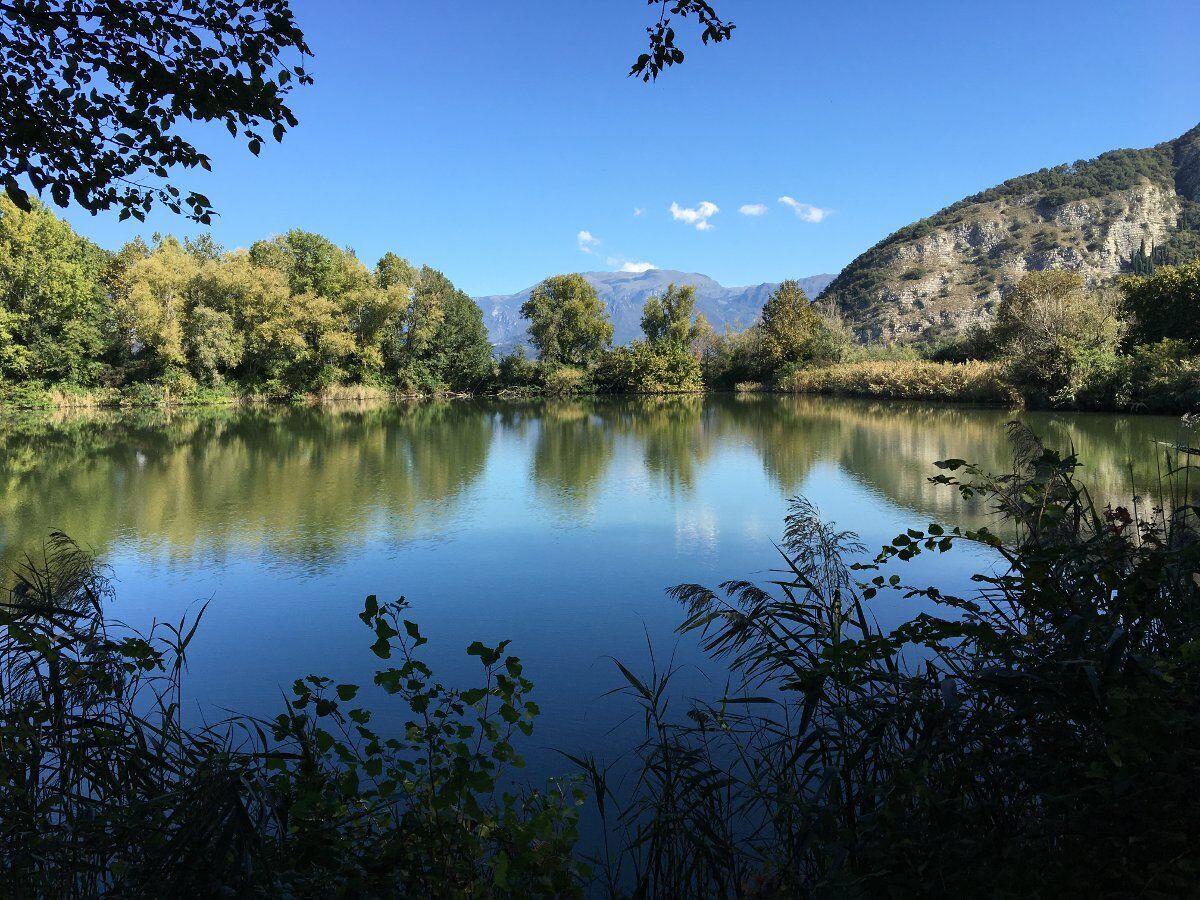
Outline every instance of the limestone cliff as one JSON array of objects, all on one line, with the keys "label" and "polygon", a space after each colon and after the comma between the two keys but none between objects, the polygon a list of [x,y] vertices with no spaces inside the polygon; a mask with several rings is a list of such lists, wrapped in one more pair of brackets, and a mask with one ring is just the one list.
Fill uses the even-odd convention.
[{"label": "limestone cliff", "polygon": [[1128,271],[1132,256],[1155,247],[1161,259],[1176,261],[1200,256],[1200,129],[1199,125],[1180,138],[1145,150],[1117,150],[1098,157],[1022,176],[961,201],[886,238],[851,263],[827,288],[821,299],[835,303],[862,339],[902,342],[956,332],[989,318],[1002,295],[1024,272],[1050,268],[1078,270],[1095,283]]}]

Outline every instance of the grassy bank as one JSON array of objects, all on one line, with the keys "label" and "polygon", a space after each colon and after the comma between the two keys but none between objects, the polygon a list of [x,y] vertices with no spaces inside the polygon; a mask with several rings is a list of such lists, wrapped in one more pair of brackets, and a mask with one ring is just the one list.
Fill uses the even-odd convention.
[{"label": "grassy bank", "polygon": [[17,383],[0,385],[0,409],[29,410],[140,409],[146,408],[235,406],[254,404],[288,403],[311,404],[366,401],[373,402],[470,396],[463,392],[439,391],[420,392],[362,384],[337,385],[312,392],[267,392],[235,386],[202,387],[180,391],[160,383],[140,383],[121,388],[112,387],[84,388]]},{"label": "grassy bank", "polygon": [[780,381],[776,389],[790,393],[822,394],[887,399],[949,401],[996,405],[1022,405],[1021,393],[1005,381],[1002,367],[996,363],[976,361],[960,363],[948,363],[923,360],[865,360],[798,369]]}]

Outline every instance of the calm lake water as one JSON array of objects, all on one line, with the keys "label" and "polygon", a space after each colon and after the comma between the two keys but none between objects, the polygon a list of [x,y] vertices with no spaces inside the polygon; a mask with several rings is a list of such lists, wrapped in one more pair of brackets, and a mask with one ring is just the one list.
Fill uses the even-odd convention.
[{"label": "calm lake water", "polygon": [[[211,712],[219,707],[273,714],[292,679],[313,672],[368,685],[377,660],[366,650],[372,639],[357,619],[365,595],[406,596],[431,643],[427,657],[445,682],[461,682],[476,670],[463,652],[470,641],[512,639],[544,712],[527,752],[532,778],[568,768],[552,749],[616,748],[631,725],[626,701],[602,695],[620,682],[610,657],[645,670],[651,645],[660,665],[674,653],[682,688],[700,694],[720,689],[719,667],[706,665],[691,641],[674,636],[681,612],[663,589],[677,583],[770,578],[789,497],[804,493],[828,516],[876,547],[910,525],[981,522],[950,490],[928,484],[932,460],[958,456],[1003,470],[1010,458],[1002,427],[1014,414],[1002,411],[772,396],[720,396],[548,403],[434,402],[397,407],[269,408],[9,420],[0,427],[0,556],[6,568],[54,527],[97,549],[118,580],[114,615],[136,626],[178,618],[211,601],[190,658],[192,700]],[[1094,492],[1119,503],[1155,479],[1156,440],[1176,440],[1178,420],[1164,417],[1021,414],[1052,446],[1077,449]],[[910,580],[961,588],[986,559],[955,551],[929,567],[924,557],[907,567]],[[912,613],[895,604],[880,609],[884,622]]]}]

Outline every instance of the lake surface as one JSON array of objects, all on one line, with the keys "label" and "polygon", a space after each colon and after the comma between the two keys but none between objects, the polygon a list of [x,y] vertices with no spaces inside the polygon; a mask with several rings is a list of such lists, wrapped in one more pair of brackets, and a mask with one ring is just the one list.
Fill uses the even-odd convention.
[{"label": "lake surface", "polygon": [[[610,657],[645,670],[652,646],[660,667],[674,654],[682,689],[705,694],[720,689],[721,672],[673,632],[682,615],[663,590],[676,583],[771,578],[788,498],[802,493],[873,548],[905,528],[933,522],[979,524],[984,511],[966,507],[951,490],[927,483],[934,460],[957,456],[1003,471],[1011,458],[1002,427],[1014,414],[1002,411],[790,397],[746,395],[533,403],[458,401],[382,407],[266,408],[9,419],[0,428],[0,559],[7,568],[55,527],[94,547],[111,566],[117,582],[114,616],[137,626],[177,618],[211,601],[190,657],[190,697],[209,712],[222,707],[267,714],[279,710],[281,689],[310,672],[368,685],[377,660],[366,649],[373,639],[356,618],[366,594],[408,598],[430,642],[427,658],[446,683],[462,682],[477,670],[463,652],[470,641],[512,639],[511,651],[523,657],[544,714],[526,751],[532,777],[567,769],[553,750],[616,749],[631,725],[626,701],[602,695],[620,683]],[[1179,423],[1171,417],[1021,414],[1050,445],[1080,453],[1085,478],[1100,497],[1121,503],[1156,480],[1156,440],[1175,441]],[[960,588],[987,559],[959,551],[908,565],[909,580]],[[913,613],[894,604],[880,608],[884,622]]]}]

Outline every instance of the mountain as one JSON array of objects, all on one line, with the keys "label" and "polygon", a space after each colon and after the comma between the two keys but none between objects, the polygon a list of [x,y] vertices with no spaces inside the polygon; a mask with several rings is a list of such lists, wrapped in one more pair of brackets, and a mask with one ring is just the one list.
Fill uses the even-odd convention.
[{"label": "mountain", "polygon": [[901,341],[955,331],[989,319],[1003,293],[1027,271],[1054,268],[1078,270],[1094,283],[1130,270],[1132,259],[1152,250],[1159,261],[1176,262],[1200,257],[1200,130],[1200,125],[1178,138],[1144,150],[1120,150],[1016,178],[951,205],[932,216],[897,231],[854,260],[826,289],[821,299],[834,302],[861,338]]},{"label": "mountain", "polygon": [[[615,272],[588,272],[581,275],[593,286],[604,303],[614,327],[614,344],[627,344],[641,336],[640,318],[643,304],[649,296],[662,293],[670,283],[696,287],[696,311],[704,314],[718,331],[729,325],[742,329],[754,321],[766,300],[777,285],[769,283],[743,287],[726,287],[704,275],[670,270],[652,269],[641,273]],[[500,349],[509,348],[527,341],[526,325],[520,314],[520,307],[532,292],[535,285],[515,294],[479,297],[475,299],[482,309],[492,342]],[[810,297],[816,297],[833,279],[832,275],[823,274],[798,279]]]}]

